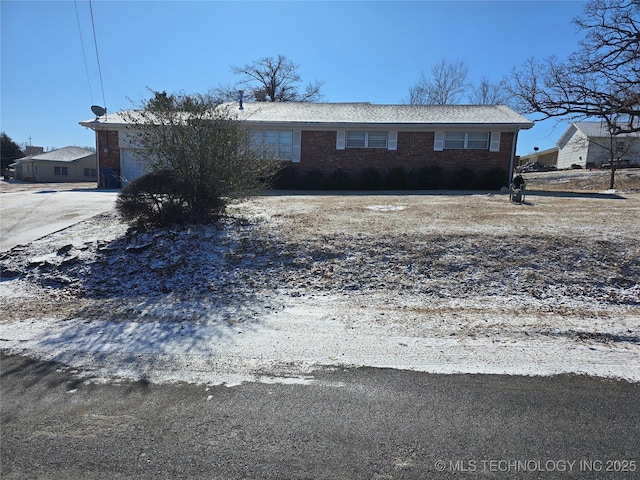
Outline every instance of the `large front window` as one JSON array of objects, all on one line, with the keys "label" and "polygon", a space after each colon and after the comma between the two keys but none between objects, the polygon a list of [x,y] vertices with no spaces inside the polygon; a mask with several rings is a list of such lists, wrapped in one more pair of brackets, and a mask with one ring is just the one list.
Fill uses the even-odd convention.
[{"label": "large front window", "polygon": [[388,140],[388,132],[375,132],[353,131],[348,131],[346,134],[346,148],[387,148]]},{"label": "large front window", "polygon": [[292,160],[293,156],[293,131],[265,130],[252,130],[250,133],[250,142],[253,148],[255,148],[262,157],[269,158],[276,158],[284,160]]},{"label": "large front window", "polygon": [[445,132],[444,145],[444,149],[474,149],[487,150],[489,147],[489,138],[490,136],[488,132]]}]

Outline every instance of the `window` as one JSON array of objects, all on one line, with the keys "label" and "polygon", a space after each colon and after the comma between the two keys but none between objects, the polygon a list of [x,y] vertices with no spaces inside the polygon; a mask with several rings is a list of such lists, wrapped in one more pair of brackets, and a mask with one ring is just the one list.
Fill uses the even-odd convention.
[{"label": "window", "polygon": [[346,134],[346,148],[387,148],[388,140],[388,132],[370,132],[348,131]]},{"label": "window", "polygon": [[250,145],[255,148],[261,156],[269,158],[278,158],[284,160],[293,160],[293,131],[263,130],[252,130],[250,133]]},{"label": "window", "polygon": [[97,177],[97,169],[88,168],[84,168],[84,176],[87,177]]},{"label": "window", "polygon": [[68,167],[63,167],[55,166],[54,169],[54,175],[60,175],[65,176],[63,175],[68,175]]},{"label": "window", "polygon": [[367,144],[366,132],[347,132],[346,141],[346,148],[365,148]]},{"label": "window", "polygon": [[444,145],[444,149],[474,149],[487,150],[489,147],[489,138],[490,136],[488,132],[445,132]]},{"label": "window", "polygon": [[466,134],[463,132],[445,132],[445,138],[444,149],[465,149],[465,138]]}]

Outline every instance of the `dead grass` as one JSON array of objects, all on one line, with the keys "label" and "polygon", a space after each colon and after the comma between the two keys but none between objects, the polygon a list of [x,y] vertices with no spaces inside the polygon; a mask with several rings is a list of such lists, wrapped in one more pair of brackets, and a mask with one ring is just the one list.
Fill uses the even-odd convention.
[{"label": "dead grass", "polygon": [[[198,317],[197,308],[213,309],[228,302],[253,303],[261,308],[282,293],[295,297],[322,295],[338,296],[350,305],[379,309],[407,307],[412,314],[454,315],[462,311],[478,316],[505,316],[523,308],[545,317],[603,315],[612,308],[638,309],[640,300],[640,194],[600,195],[531,194],[524,205],[511,203],[505,194],[439,194],[417,195],[273,195],[258,197],[230,208],[233,218],[223,226],[159,232],[145,239],[121,237],[123,229],[111,216],[101,216],[2,256],[0,262],[18,273],[18,279],[45,289],[46,294],[22,299],[0,298],[1,306],[14,318],[54,315],[97,317],[107,315],[114,317],[140,315],[131,302],[145,305],[172,301],[187,304],[173,316]],[[33,263],[32,258],[66,251],[71,244],[78,259],[57,265]],[[141,253],[130,247],[147,241],[148,249]]]}]

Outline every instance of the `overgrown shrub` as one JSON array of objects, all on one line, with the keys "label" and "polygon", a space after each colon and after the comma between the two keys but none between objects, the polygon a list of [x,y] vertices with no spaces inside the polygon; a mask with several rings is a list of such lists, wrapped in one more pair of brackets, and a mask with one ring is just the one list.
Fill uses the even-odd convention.
[{"label": "overgrown shrub", "polygon": [[386,188],[390,190],[405,190],[409,188],[408,176],[406,171],[403,167],[399,166],[390,169],[386,172],[386,176],[385,180]]},{"label": "overgrown shrub", "polygon": [[350,190],[354,188],[354,183],[350,174],[342,169],[338,169],[333,171],[330,175],[325,178],[324,182],[323,189],[330,190]]},{"label": "overgrown shrub", "polygon": [[507,181],[507,174],[505,170],[499,168],[484,171],[480,176],[475,185],[475,188],[479,190],[499,190],[506,185]]},{"label": "overgrown shrub", "polygon": [[287,190],[300,188],[298,184],[300,180],[297,172],[295,167],[288,165],[283,168],[275,175],[271,184],[271,188],[278,189],[282,189]]},{"label": "overgrown shrub", "polygon": [[322,172],[318,170],[313,170],[300,175],[298,175],[297,187],[296,188],[304,190],[320,190],[324,188],[324,176]]},{"label": "overgrown shrub", "polygon": [[198,199],[202,203],[200,208],[194,209],[192,204],[193,192],[196,187],[187,179],[178,177],[173,171],[166,169],[150,173],[138,178],[122,189],[116,201],[116,208],[121,217],[126,221],[135,225],[139,228],[145,228],[151,226],[163,226],[193,222],[202,222],[215,219],[219,217],[226,203],[212,191],[207,194],[200,193]]},{"label": "overgrown shrub", "polygon": [[430,166],[421,168],[413,172],[412,175],[413,182],[412,187],[418,190],[436,190],[442,188],[442,169],[438,166]]},{"label": "overgrown shrub", "polygon": [[122,194],[121,205],[123,216],[139,223],[164,224],[187,222],[207,223],[220,217],[227,201],[244,197],[265,188],[283,165],[278,159],[264,156],[250,141],[250,131],[242,125],[229,105],[220,105],[213,94],[171,94],[151,91],[155,97],[142,102],[138,109],[122,113],[129,124],[128,134],[132,143],[140,146],[136,150],[137,160],[146,165],[155,174],[142,180],[133,182]]},{"label": "overgrown shrub", "polygon": [[362,170],[359,177],[358,187],[363,190],[380,190],[384,189],[384,181],[378,170],[374,168],[370,167]]},{"label": "overgrown shrub", "polygon": [[451,185],[454,189],[463,190],[469,190],[473,189],[474,185],[475,172],[468,168],[463,168],[453,173]]}]

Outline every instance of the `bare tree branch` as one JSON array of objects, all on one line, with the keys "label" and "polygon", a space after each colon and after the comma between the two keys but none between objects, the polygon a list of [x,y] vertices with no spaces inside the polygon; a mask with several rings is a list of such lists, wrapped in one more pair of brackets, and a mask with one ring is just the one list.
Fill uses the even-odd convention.
[{"label": "bare tree branch", "polygon": [[423,72],[417,83],[409,89],[409,104],[446,105],[458,103],[468,86],[467,82],[468,68],[464,62],[460,61],[453,63],[448,62],[445,58],[431,68],[431,74],[428,78]]},{"label": "bare tree branch", "polygon": [[567,117],[571,119],[597,118],[610,122],[614,126],[616,134],[640,131],[638,120],[640,116],[640,7],[636,0],[591,0],[585,7],[584,16],[574,20],[575,24],[585,32],[585,38],[579,45],[579,49],[564,62],[552,57],[541,61],[529,59],[519,71],[512,72],[507,88],[516,100],[515,108],[526,114],[541,114],[541,120],[554,117]]},{"label": "bare tree branch", "polygon": [[482,77],[479,85],[474,88],[469,96],[469,100],[472,104],[481,105],[492,105],[507,104],[509,99],[509,95],[506,89],[505,81],[504,80],[498,83],[491,83],[487,77]]},{"label": "bare tree branch", "polygon": [[231,72],[242,77],[239,84],[245,88],[247,95],[253,96],[255,101],[282,102],[292,101],[297,102],[315,102],[320,100],[322,96],[321,92],[322,82],[316,81],[309,83],[301,90],[300,86],[302,79],[298,72],[299,66],[281,54],[276,57],[266,57],[240,67],[232,65]]}]

